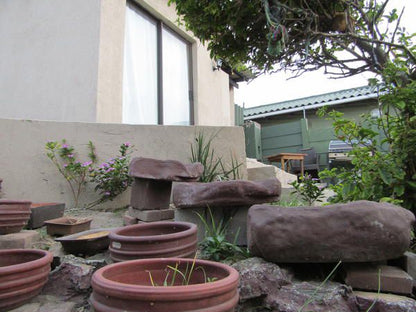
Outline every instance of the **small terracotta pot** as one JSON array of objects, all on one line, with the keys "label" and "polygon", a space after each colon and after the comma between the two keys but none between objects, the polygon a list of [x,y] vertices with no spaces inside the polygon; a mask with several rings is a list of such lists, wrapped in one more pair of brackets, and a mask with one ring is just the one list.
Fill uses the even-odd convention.
[{"label": "small terracotta pot", "polygon": [[0,200],[0,234],[4,234],[17,233],[26,225],[31,213],[30,207],[31,203],[30,201],[4,200]]},{"label": "small terracotta pot", "polygon": [[46,251],[31,249],[11,249],[7,250],[0,250],[0,311],[6,311],[13,308],[18,307],[37,295],[47,281],[50,270],[50,264],[53,258],[52,254]]},{"label": "small terracotta pot", "polygon": [[[153,281],[159,285],[163,285],[163,281],[166,276],[167,265],[174,266],[179,263],[178,269],[184,274],[187,265],[191,267],[193,259],[167,258],[155,258],[129,261],[106,266],[95,272],[92,278],[92,284],[93,292],[90,301],[96,312],[144,311],[149,312],[190,312],[195,311],[232,312],[238,301],[238,284],[239,276],[236,270],[225,264],[209,261],[196,259],[194,268],[189,285],[165,286],[152,286],[150,275],[151,274]],[[205,282],[205,276],[216,280],[212,282]],[[176,284],[181,284],[181,278],[175,278]]]},{"label": "small terracotta pot", "polygon": [[166,258],[171,257],[180,257],[185,258],[194,256],[197,248],[197,228],[195,224],[184,222],[176,222],[162,221],[157,222],[138,224],[119,228],[109,234],[110,242],[109,250],[112,260],[116,262],[138,259],[155,258],[162,257]]}]

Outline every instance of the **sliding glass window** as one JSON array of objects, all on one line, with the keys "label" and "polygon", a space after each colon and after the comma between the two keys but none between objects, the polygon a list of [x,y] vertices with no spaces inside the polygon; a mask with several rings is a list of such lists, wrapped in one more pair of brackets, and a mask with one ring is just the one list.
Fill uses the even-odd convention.
[{"label": "sliding glass window", "polygon": [[133,4],[128,4],[126,11],[126,21],[124,55],[123,100],[123,123],[140,124],[189,125],[193,123],[192,116],[192,100],[190,44],[159,21],[155,19]]}]

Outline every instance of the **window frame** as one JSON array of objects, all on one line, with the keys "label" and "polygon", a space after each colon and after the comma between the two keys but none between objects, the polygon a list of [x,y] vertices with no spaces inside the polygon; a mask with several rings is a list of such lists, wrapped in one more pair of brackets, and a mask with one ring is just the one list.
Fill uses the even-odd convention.
[{"label": "window frame", "polygon": [[145,16],[156,24],[156,40],[157,62],[157,114],[158,118],[157,119],[158,125],[164,125],[163,114],[164,107],[163,94],[163,30],[167,31],[176,38],[186,44],[187,50],[188,87],[189,113],[189,125],[194,125],[194,103],[193,80],[193,70],[192,66],[193,62],[192,51],[192,43],[181,36],[173,29],[167,25],[161,20],[157,18],[139,4],[131,0],[127,0],[126,5],[130,7],[130,8]]}]

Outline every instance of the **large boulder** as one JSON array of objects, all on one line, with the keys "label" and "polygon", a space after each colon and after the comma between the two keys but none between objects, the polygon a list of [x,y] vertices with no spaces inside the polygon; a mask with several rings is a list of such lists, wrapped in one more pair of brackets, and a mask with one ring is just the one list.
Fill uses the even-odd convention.
[{"label": "large boulder", "polygon": [[353,203],[332,205],[321,207],[283,207],[268,205],[255,205],[249,209],[247,226],[248,244],[251,253],[272,262],[300,263],[313,262],[320,263],[341,261],[346,262],[364,262],[385,260],[400,257],[409,246],[411,230],[415,221],[414,215],[409,211],[391,204],[366,201],[358,201]]},{"label": "large boulder", "polygon": [[129,175],[135,178],[169,181],[181,181],[185,182],[190,181],[197,181],[203,172],[204,168],[201,163],[185,164],[175,160],[161,160],[141,157],[133,158],[129,166]]},{"label": "large boulder", "polygon": [[236,180],[205,183],[178,183],[174,185],[173,192],[173,202],[177,208],[191,208],[208,207],[250,206],[257,203],[267,203],[277,201],[281,192],[281,183],[276,179],[267,179],[269,180],[257,181]]}]

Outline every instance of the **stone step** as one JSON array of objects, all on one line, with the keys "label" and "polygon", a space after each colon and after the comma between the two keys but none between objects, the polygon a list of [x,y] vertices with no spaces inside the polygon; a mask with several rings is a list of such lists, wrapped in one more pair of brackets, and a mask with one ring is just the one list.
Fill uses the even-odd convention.
[{"label": "stone step", "polygon": [[372,266],[367,264],[360,265],[356,264],[345,268],[346,274],[345,283],[355,289],[375,291],[380,287],[380,292],[387,293],[392,293],[409,295],[412,294],[413,282],[412,277],[400,268],[386,265],[376,265]]}]

